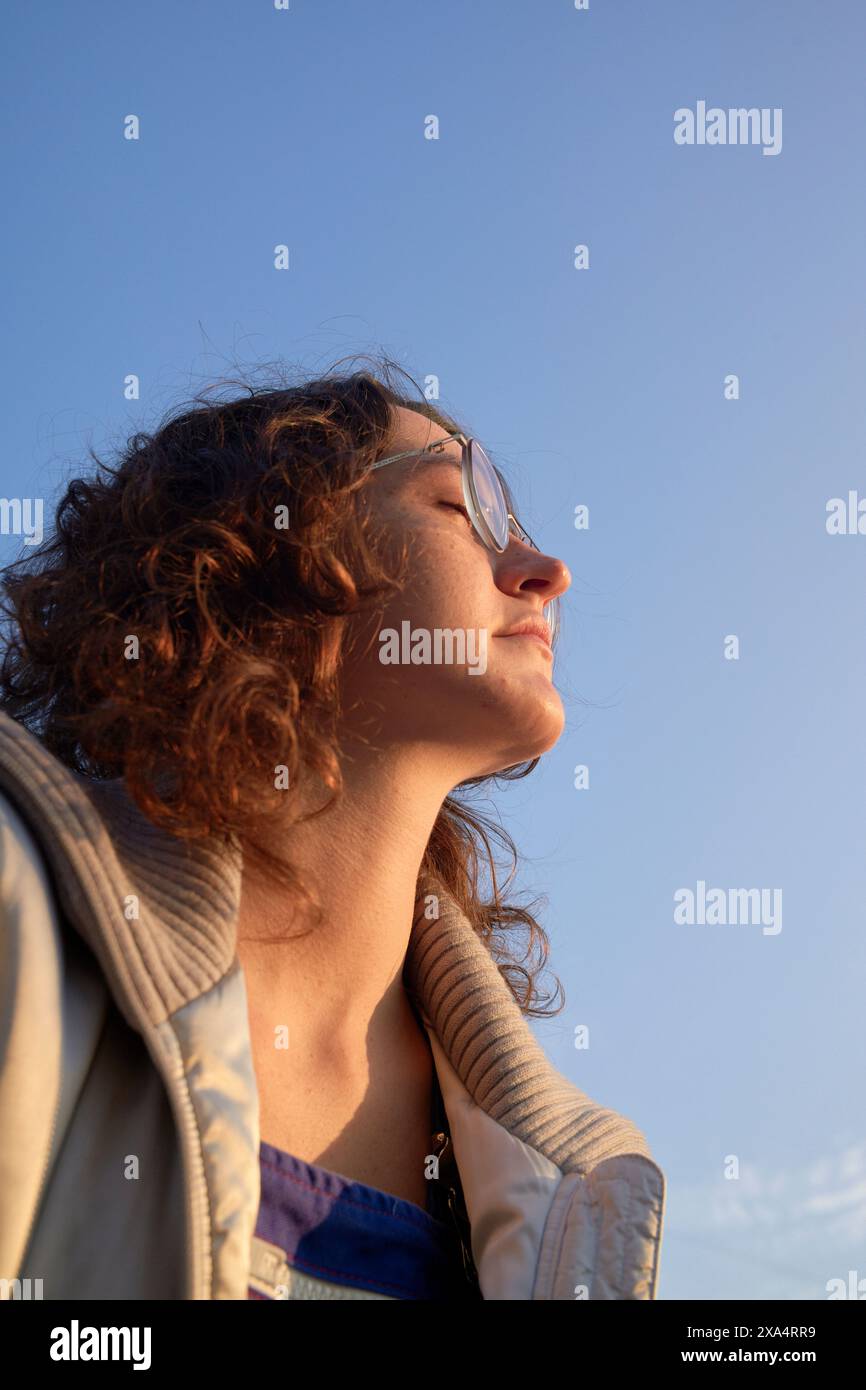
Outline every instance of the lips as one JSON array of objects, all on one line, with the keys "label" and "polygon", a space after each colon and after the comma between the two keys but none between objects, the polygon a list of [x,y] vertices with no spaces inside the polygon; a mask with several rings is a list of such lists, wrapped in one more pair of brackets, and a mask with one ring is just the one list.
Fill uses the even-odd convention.
[{"label": "lips", "polygon": [[537,638],[550,651],[552,650],[551,635],[549,625],[541,618],[527,618],[516,624],[511,628],[497,635],[504,637],[529,636]]},{"label": "lips", "polygon": [[541,649],[545,652],[547,656],[552,658],[552,649],[543,638],[536,633],[532,632],[524,632],[515,634],[503,634],[510,640],[527,640]]}]

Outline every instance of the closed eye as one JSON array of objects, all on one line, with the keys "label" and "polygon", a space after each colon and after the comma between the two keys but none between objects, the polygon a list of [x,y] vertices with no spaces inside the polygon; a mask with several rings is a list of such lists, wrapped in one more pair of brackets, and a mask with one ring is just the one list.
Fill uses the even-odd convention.
[{"label": "closed eye", "polygon": [[442,506],[462,513],[471,526],[471,518],[465,505],[442,500],[440,504]]},{"label": "closed eye", "polygon": [[465,505],[443,500],[440,505],[450,510],[460,513],[464,518],[468,528],[473,537],[481,544],[483,544],[479,537],[471,517]]}]

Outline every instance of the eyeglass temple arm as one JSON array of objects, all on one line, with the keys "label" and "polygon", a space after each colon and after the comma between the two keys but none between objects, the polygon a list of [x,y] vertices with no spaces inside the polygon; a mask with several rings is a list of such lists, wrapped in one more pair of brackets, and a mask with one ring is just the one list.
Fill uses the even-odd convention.
[{"label": "eyeglass temple arm", "polygon": [[455,439],[465,440],[465,436],[460,431],[426,446],[422,449],[410,449],[389,457],[374,462],[371,467],[374,470],[405,457],[416,456],[441,447],[445,444]]}]

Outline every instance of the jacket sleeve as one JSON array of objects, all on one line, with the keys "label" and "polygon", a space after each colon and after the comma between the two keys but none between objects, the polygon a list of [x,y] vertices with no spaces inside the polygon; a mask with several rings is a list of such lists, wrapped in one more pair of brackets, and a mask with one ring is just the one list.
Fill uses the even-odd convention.
[{"label": "jacket sleeve", "polygon": [[533,1298],[559,1300],[651,1300],[656,1297],[664,1210],[665,1178],[655,1161],[638,1154],[622,1154],[604,1160],[585,1174],[573,1173],[563,1177],[551,1207],[540,1252]]},{"label": "jacket sleeve", "polygon": [[62,953],[59,929],[46,868],[36,840],[9,798],[0,792],[0,1280],[17,1278],[48,1164],[61,1081]]},{"label": "jacket sleeve", "polygon": [[[91,968],[83,948],[65,926],[41,843],[9,795],[0,790],[0,1280],[18,1280],[29,1249],[53,1167],[62,1146],[105,1019],[108,995],[98,972]],[[0,1284],[0,1297],[20,1296],[14,1284]]]}]

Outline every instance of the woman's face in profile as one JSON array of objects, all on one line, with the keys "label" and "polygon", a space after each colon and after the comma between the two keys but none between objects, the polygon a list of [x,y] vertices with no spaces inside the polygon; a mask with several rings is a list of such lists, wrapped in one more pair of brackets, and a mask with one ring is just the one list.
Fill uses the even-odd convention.
[{"label": "woman's face in profile", "polygon": [[[543,620],[542,607],[570,587],[571,577],[564,563],[515,539],[501,556],[485,545],[466,514],[462,488],[459,441],[451,441],[442,452],[402,460],[373,473],[367,484],[370,507],[396,545],[408,541],[411,563],[403,591],[390,601],[375,628],[365,627],[361,652],[344,667],[344,707],[353,725],[359,720],[379,745],[403,742],[426,747],[453,761],[453,784],[539,756],[557,742],[564,725],[564,710],[552,680],[553,654],[538,637],[504,634],[527,619]],[[387,454],[422,448],[450,432],[414,410],[396,406]]]}]

